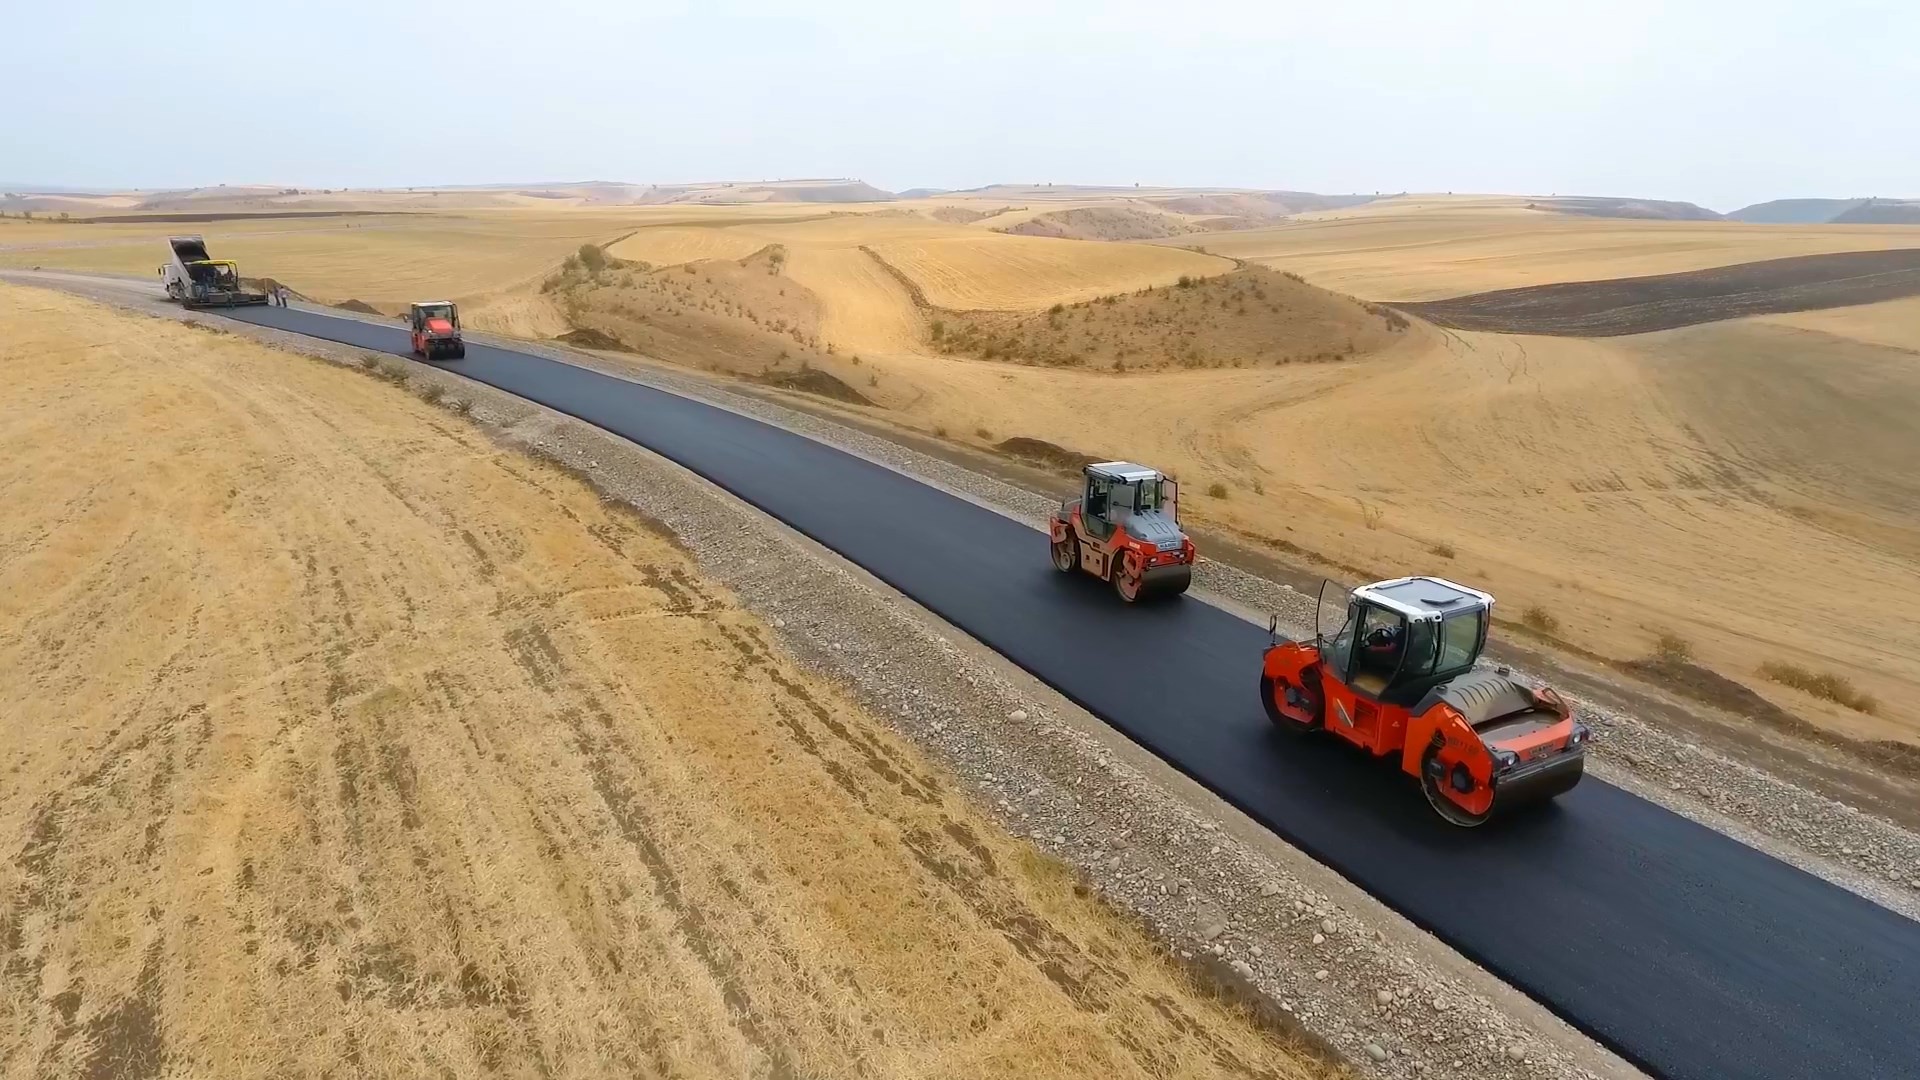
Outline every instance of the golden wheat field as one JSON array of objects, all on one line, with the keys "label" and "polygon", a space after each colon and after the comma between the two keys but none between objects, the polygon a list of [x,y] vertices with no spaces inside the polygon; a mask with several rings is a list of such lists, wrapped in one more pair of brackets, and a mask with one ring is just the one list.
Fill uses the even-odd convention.
[{"label": "golden wheat field", "polygon": [[554,469],[497,446],[451,409],[364,374],[181,324],[118,313],[58,293],[0,285],[0,483],[12,509],[0,519],[0,714],[29,721],[1,725],[0,1076],[157,1076],[1196,1077],[1327,1073],[1186,981],[1134,926],[1076,890],[1073,878],[972,808],[942,771],[832,687],[794,667],[760,623],[659,530]]}]

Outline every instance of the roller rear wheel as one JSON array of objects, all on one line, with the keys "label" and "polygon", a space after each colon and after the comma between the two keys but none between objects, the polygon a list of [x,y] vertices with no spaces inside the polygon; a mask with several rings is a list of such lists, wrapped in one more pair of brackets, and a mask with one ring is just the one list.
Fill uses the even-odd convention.
[{"label": "roller rear wheel", "polygon": [[1112,570],[1110,575],[1116,591],[1124,602],[1133,603],[1139,600],[1144,582],[1144,570],[1129,574],[1126,557],[1120,556],[1118,564]]}]

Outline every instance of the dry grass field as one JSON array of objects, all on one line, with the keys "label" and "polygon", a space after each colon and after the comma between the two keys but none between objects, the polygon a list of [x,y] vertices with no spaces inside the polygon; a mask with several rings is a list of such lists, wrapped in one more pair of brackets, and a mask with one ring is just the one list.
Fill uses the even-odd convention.
[{"label": "dry grass field", "polygon": [[7,1077],[315,1076],[996,1077],[1318,1077],[1328,1073],[1189,984],[1134,927],[1076,890],[1073,878],[970,807],[948,778],[870,715],[781,656],[765,628],[654,527],[551,468],[499,447],[450,409],[384,381],[218,333],[117,313],[57,293],[0,286],[0,492],[0,716],[0,852],[0,1075]]},{"label": "dry grass field", "polygon": [[[1245,321],[1231,257],[1365,300],[1433,299],[1508,287],[1698,270],[1795,255],[1920,247],[1920,226],[1796,226],[1595,218],[1533,210],[1511,197],[1404,197],[1301,214],[1282,226],[1192,234],[1157,245],[1011,236],[993,230],[1056,210],[1143,205],[1130,192],[1005,188],[881,206],[701,205],[478,211],[345,230],[341,221],[286,224],[287,241],[255,236],[262,269],[320,294],[384,300],[429,291],[474,299],[477,324],[540,337],[585,324],[655,356],[789,385],[801,377],[856,390],[866,419],[989,449],[1010,436],[1044,440],[1080,453],[1144,459],[1181,475],[1196,519],[1351,575],[1443,571],[1494,590],[1507,620],[1618,662],[1645,658],[1662,638],[1688,641],[1696,662],[1746,685],[1787,711],[1857,737],[1920,742],[1920,661],[1910,619],[1875,614],[1920,605],[1920,504],[1900,463],[1920,459],[1915,443],[1917,300],[1762,316],[1602,340],[1440,330],[1422,323],[1380,338],[1378,316],[1338,298],[1301,302],[1331,319]],[[647,265],[567,292],[538,292],[560,257],[588,238]],[[1872,714],[1821,699],[1761,675],[1782,662],[1843,679],[1878,702]],[[9,230],[55,226],[0,224],[0,261],[99,265],[104,248],[8,249]],[[1353,339],[1351,363],[1296,363],[1306,338],[1343,345]],[[1167,302],[1182,275],[1214,304]],[[978,331],[961,345],[934,337],[934,322]],[[1765,589],[1769,615],[1755,617],[1753,590]]]}]

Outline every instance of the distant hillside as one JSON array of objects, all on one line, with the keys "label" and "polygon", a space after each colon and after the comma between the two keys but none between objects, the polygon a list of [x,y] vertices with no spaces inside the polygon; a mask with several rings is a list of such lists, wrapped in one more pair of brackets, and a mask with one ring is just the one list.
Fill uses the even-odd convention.
[{"label": "distant hillside", "polygon": [[1732,220],[1751,223],[1788,224],[1814,224],[1827,223],[1867,201],[1860,199],[1799,198],[1773,200],[1744,207],[1725,216]]},{"label": "distant hillside", "polygon": [[1722,215],[1694,204],[1685,202],[1604,197],[1558,197],[1538,200],[1528,203],[1529,208],[1574,215],[1616,218],[1670,220],[1720,220]]},{"label": "distant hillside", "polygon": [[846,203],[891,201],[895,196],[858,180],[847,178],[826,178],[756,182],[723,182],[653,186],[638,201],[645,204],[697,203],[704,204],[729,204],[775,202]]},{"label": "distant hillside", "polygon": [[1868,199],[1832,219],[1834,224],[1920,224],[1920,200],[1902,200]]},{"label": "distant hillside", "polygon": [[1195,230],[1177,218],[1148,210],[1119,206],[1077,208],[1046,212],[999,231],[1017,235],[1092,240],[1135,240],[1158,239],[1186,234]]},{"label": "distant hillside", "polygon": [[932,197],[951,193],[951,189],[931,188],[923,187],[903,190],[897,193],[897,197],[901,199],[911,199]]},{"label": "distant hillside", "polygon": [[1315,211],[1345,208],[1374,201],[1374,196],[1352,195],[1323,195],[1303,192],[1274,191],[1253,193],[1231,193],[1189,196],[1156,200],[1156,204],[1172,212],[1204,216],[1244,218],[1277,218]]}]

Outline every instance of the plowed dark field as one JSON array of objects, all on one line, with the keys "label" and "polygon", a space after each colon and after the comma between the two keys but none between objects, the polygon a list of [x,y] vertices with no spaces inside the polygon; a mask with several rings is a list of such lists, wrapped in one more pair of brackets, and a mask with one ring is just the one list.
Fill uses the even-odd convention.
[{"label": "plowed dark field", "polygon": [[1436,301],[1393,304],[1396,308],[1452,329],[1559,336],[1600,337],[1644,333],[1748,316],[1859,305],[1920,295],[1920,248],[1791,257],[1674,274],[1545,285],[1480,293]]}]

